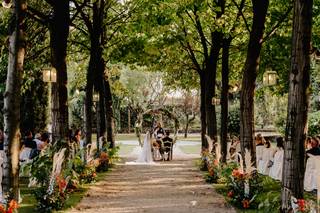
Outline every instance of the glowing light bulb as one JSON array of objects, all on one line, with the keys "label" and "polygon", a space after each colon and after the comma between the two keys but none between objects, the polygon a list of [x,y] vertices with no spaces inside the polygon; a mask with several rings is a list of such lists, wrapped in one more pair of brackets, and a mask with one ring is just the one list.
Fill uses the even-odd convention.
[{"label": "glowing light bulb", "polygon": [[11,8],[12,5],[11,0],[3,0],[2,2],[2,6],[5,8]]}]

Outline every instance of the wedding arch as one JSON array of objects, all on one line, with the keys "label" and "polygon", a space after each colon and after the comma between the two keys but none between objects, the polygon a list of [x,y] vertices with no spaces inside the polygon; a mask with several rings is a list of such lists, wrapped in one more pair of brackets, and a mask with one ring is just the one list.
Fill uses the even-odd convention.
[{"label": "wedding arch", "polygon": [[173,121],[174,125],[173,137],[173,141],[175,142],[177,138],[179,127],[179,121],[175,114],[169,110],[167,109],[162,108],[159,108],[155,109],[151,109],[144,111],[146,112],[139,113],[137,119],[135,123],[135,131],[137,138],[138,136],[139,145],[142,146],[143,144],[141,137],[141,134],[143,130],[143,125],[144,119],[143,119],[145,115],[151,115],[154,119],[154,116],[159,115],[161,115],[169,120]]}]

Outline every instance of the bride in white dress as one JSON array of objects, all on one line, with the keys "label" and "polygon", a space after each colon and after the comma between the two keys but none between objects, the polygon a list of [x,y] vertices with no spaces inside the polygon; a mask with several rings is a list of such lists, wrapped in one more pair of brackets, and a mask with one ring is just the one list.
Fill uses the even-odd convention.
[{"label": "bride in white dress", "polygon": [[145,136],[143,146],[140,152],[137,160],[132,162],[126,162],[126,164],[155,164],[152,157],[151,146],[151,141],[150,132],[148,131]]}]

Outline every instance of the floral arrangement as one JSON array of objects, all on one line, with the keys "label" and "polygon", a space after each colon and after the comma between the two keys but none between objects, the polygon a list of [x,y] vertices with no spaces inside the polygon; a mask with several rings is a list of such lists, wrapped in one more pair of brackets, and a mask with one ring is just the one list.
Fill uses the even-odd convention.
[{"label": "floral arrangement", "polygon": [[80,174],[80,183],[91,183],[95,181],[97,175],[96,173],[96,169],[94,165],[86,165],[84,169]]},{"label": "floral arrangement", "polygon": [[98,163],[97,161],[96,171],[99,172],[103,172],[108,171],[109,165],[109,157],[107,152],[102,151],[100,154],[98,160],[97,158]]},{"label": "floral arrangement", "polygon": [[15,200],[11,200],[7,206],[1,205],[0,203],[0,213],[14,213],[19,211],[17,209],[19,208],[18,204]]},{"label": "floral arrangement", "polygon": [[212,153],[207,155],[206,160],[206,167],[208,172],[207,173],[205,176],[206,181],[209,183],[217,183],[217,182],[221,175],[220,173],[221,169],[220,164],[221,152],[220,144],[218,143],[216,143],[214,147],[214,150],[216,150]]},{"label": "floral arrangement", "polygon": [[236,168],[232,170],[231,175],[227,180],[227,184],[229,189],[227,196],[233,204],[241,208],[246,209],[252,207],[256,207],[254,202],[256,196],[262,188],[261,181],[255,167],[252,166],[250,153],[246,149],[245,156],[245,162],[246,166],[244,170],[244,166],[243,161],[240,155],[240,167]]},{"label": "floral arrangement", "polygon": [[35,198],[38,202],[37,211],[42,212],[51,212],[54,210],[59,210],[63,208],[68,197],[68,191],[66,190],[70,179],[70,176],[65,177],[63,173],[64,164],[66,148],[63,148],[54,154],[52,164],[52,170],[48,180],[48,177],[46,183],[34,191]]},{"label": "floral arrangement", "polygon": [[315,202],[311,200],[298,199],[294,197],[291,197],[291,204],[293,211],[293,213],[316,213],[318,208],[316,202]]}]

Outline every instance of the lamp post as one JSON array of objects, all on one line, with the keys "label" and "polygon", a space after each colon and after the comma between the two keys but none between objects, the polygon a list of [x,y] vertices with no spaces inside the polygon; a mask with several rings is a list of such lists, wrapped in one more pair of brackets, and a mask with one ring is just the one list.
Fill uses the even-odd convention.
[{"label": "lamp post", "polygon": [[277,84],[277,73],[278,72],[274,71],[268,70],[270,71],[266,71],[263,76],[263,85],[268,86],[272,86]]},{"label": "lamp post", "polygon": [[212,105],[220,105],[220,99],[218,98],[213,97],[212,100]]},{"label": "lamp post", "polygon": [[11,8],[12,4],[11,0],[3,0],[2,2],[2,6],[5,8]]},{"label": "lamp post", "polygon": [[[47,128],[48,128],[48,131],[51,135],[52,137],[52,124],[51,107],[51,83],[55,83],[57,81],[57,77],[56,70],[55,68],[43,68],[42,72],[43,76],[43,81],[49,83],[48,87],[48,110],[49,108],[48,116],[48,120],[49,120]],[[51,139],[52,141],[52,138]]]},{"label": "lamp post", "polygon": [[57,81],[57,76],[56,69],[54,68],[44,68],[43,71],[43,81],[46,82],[53,83]]},{"label": "lamp post", "polygon": [[99,138],[101,133],[100,130],[101,129],[100,126],[100,108],[99,104],[100,98],[99,91],[95,90],[94,89],[93,94],[92,100],[96,107],[95,106],[96,110],[96,129],[97,141],[96,145],[97,143],[97,151],[99,151]]}]

